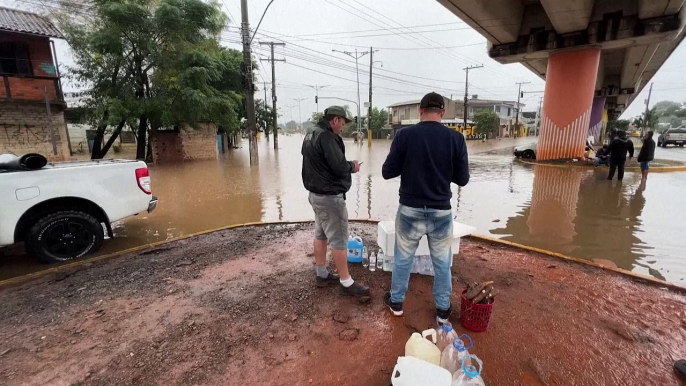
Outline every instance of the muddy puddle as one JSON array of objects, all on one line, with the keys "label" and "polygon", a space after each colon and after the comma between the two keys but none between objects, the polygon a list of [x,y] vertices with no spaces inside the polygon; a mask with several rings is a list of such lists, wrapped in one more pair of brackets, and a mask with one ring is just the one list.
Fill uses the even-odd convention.
[{"label": "muddy puddle", "polygon": [[[535,137],[483,142],[469,141],[471,181],[464,189],[453,186],[454,194],[452,204],[456,220],[477,226],[479,233],[587,259],[607,259],[622,268],[683,284],[686,279],[686,260],[681,258],[686,245],[678,224],[683,223],[684,210],[679,210],[686,186],[686,173],[652,173],[644,190],[639,189],[640,175],[628,171],[622,184],[605,180],[607,169],[584,170],[525,165],[514,161],[510,151],[514,145],[533,142]],[[102,254],[235,224],[263,221],[286,221],[311,220],[313,216],[301,178],[300,136],[280,136],[280,150],[274,152],[272,143],[264,139],[260,143],[260,166],[249,168],[247,142],[218,160],[152,166],[153,193],[160,198],[160,204],[155,212],[130,218],[115,225],[116,239],[106,241]],[[347,157],[364,161],[361,172],[353,176],[353,184],[347,198],[350,219],[393,219],[397,210],[399,180],[384,181],[380,170],[390,147],[389,140],[375,140],[371,149],[346,140]],[[23,257],[11,253],[0,261],[0,278],[11,277],[44,268]],[[686,160],[686,148],[657,148],[656,158]]]},{"label": "muddy puddle", "polygon": [[[381,300],[390,283],[389,272],[369,272],[357,264],[350,269],[354,279],[371,287],[372,299],[366,304],[339,295],[337,287],[316,288],[310,253],[312,229],[310,225],[257,227],[222,231],[56,273],[3,289],[3,300],[0,304],[0,373],[3,385],[276,385],[355,385],[366,386],[389,385],[392,369],[411,333],[435,326],[431,277],[412,275],[402,317],[392,317]],[[458,311],[460,289],[469,282],[493,280],[498,291],[488,332],[472,333],[461,327],[457,310],[450,319],[460,334],[468,332],[475,342],[472,351],[484,361],[483,377],[487,385],[680,385],[671,367],[676,359],[686,356],[686,299],[683,294],[582,265],[472,239],[464,239],[453,267],[453,304]],[[376,236],[375,225],[353,224],[352,231],[367,240]]]}]

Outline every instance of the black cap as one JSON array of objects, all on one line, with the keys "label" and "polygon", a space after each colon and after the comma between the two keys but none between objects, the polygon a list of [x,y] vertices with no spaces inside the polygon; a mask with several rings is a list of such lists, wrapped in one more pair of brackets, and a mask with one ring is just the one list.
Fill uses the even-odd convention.
[{"label": "black cap", "polygon": [[444,98],[439,94],[435,92],[432,92],[425,95],[421,100],[419,108],[433,108],[444,109]]}]

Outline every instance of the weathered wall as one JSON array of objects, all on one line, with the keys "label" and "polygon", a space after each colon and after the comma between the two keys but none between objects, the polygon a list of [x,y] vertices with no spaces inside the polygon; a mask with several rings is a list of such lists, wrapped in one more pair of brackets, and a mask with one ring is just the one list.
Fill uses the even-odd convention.
[{"label": "weathered wall", "polygon": [[48,126],[48,118],[45,104],[0,102],[0,153],[10,153],[18,155],[29,153],[38,153],[44,155],[51,161],[64,161],[70,159],[64,115],[62,110],[54,105],[51,109],[52,120],[57,148],[57,155],[53,154],[50,132]]},{"label": "weathered wall", "polygon": [[218,159],[217,132],[215,124],[202,124],[200,129],[187,128],[183,129],[178,133],[161,131],[154,134],[152,140],[153,159],[155,163],[187,161],[206,159]]}]

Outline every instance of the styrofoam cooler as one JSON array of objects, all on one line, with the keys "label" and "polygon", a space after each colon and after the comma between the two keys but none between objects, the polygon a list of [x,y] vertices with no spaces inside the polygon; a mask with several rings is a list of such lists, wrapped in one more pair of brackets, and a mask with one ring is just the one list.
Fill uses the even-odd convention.
[{"label": "styrofoam cooler", "polygon": [[[378,224],[378,229],[377,242],[379,246],[387,255],[392,256],[394,255],[395,238],[395,221],[380,221]],[[451,244],[453,254],[459,254],[460,238],[474,233],[476,232],[476,228],[472,226],[454,221],[453,226],[453,240]],[[420,242],[414,256],[426,255],[430,255],[427,236],[423,236]]]}]

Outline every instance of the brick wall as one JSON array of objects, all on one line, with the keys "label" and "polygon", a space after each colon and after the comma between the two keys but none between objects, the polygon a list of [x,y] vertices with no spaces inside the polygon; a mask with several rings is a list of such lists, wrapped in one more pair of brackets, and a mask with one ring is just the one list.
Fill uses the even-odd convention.
[{"label": "brick wall", "polygon": [[[49,100],[57,100],[56,94],[55,81],[48,79],[39,79],[19,77],[8,77],[10,91],[12,99],[20,99],[41,100],[45,100],[45,90],[47,89]],[[2,85],[3,93],[5,95],[4,85]]]},{"label": "brick wall", "polygon": [[29,58],[34,76],[56,77],[55,67],[52,58],[52,53],[50,45],[49,38],[45,37],[22,34],[11,33],[2,31],[4,32],[0,32],[0,42],[27,44],[28,48]]},{"label": "brick wall", "polygon": [[153,159],[155,163],[186,161],[206,159],[218,159],[217,133],[215,124],[202,124],[200,129],[187,128],[182,130],[178,133],[170,132],[158,132],[153,135],[152,141]]},{"label": "brick wall", "polygon": [[70,159],[66,129],[66,124],[62,110],[56,107],[51,108],[53,126],[57,145],[57,155],[53,154],[50,132],[49,133],[47,112],[44,104],[0,102],[0,153],[11,153],[17,155],[29,153],[38,153],[44,155],[51,161],[62,161]]}]

